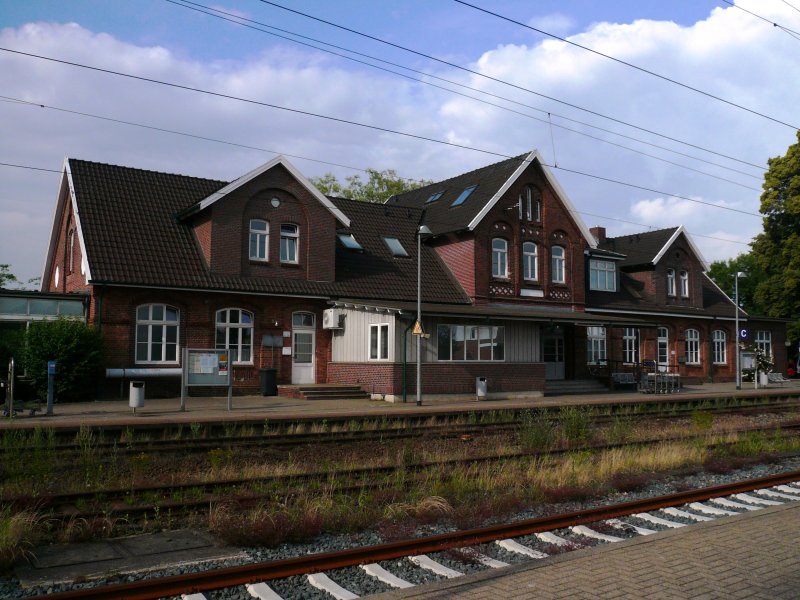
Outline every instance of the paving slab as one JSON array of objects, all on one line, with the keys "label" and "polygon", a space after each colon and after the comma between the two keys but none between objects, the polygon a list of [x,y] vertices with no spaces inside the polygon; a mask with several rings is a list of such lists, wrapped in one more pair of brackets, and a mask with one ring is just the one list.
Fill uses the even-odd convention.
[{"label": "paving slab", "polygon": [[241,559],[247,556],[239,549],[225,545],[206,532],[194,530],[178,530],[151,534],[125,537],[86,543],[50,545],[33,549],[34,560],[30,563],[23,563],[17,566],[15,572],[23,588],[89,579],[176,567],[182,564],[231,559]]}]

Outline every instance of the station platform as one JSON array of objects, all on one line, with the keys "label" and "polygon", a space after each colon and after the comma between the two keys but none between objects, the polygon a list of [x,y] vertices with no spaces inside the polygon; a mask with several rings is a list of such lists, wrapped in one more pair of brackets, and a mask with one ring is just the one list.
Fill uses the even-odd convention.
[{"label": "station platform", "polygon": [[309,400],[275,396],[233,396],[230,411],[227,397],[187,397],[184,411],[180,411],[180,398],[153,399],[145,398],[144,408],[130,409],[127,399],[66,403],[55,403],[52,417],[44,415],[45,405],[32,417],[25,410],[12,418],[0,418],[0,429],[11,428],[102,426],[121,426],[146,423],[157,424],[163,423],[244,422],[306,418],[385,416],[449,412],[495,411],[499,410],[577,405],[600,406],[610,404],[652,402],[670,402],[688,398],[753,397],[776,395],[800,395],[800,380],[793,380],[786,384],[755,388],[752,383],[743,385],[741,390],[735,390],[735,383],[702,384],[683,387],[680,393],[666,394],[647,394],[634,391],[621,391],[590,395],[586,394],[547,396],[525,399],[459,400],[424,398],[422,406],[416,406],[414,396],[409,396],[408,403],[363,399],[327,400]]},{"label": "station platform", "polygon": [[375,600],[421,599],[432,600],[456,599],[460,600],[575,599],[623,600],[705,599],[742,599],[787,600],[800,598],[800,553],[797,542],[800,531],[800,501],[784,505],[592,548],[418,587],[371,596]]}]

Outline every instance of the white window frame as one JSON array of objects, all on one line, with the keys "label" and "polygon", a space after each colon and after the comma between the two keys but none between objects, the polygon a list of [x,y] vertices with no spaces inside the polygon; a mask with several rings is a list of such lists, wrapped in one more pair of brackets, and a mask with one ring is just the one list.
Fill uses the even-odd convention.
[{"label": "white window frame", "polygon": [[605,327],[590,326],[586,328],[587,330],[587,364],[591,365],[606,362],[607,358],[606,347],[607,332]]},{"label": "white window frame", "polygon": [[[215,314],[215,349],[220,350],[236,350],[235,359],[232,364],[253,365],[253,351],[254,317],[252,312],[239,308],[231,307],[218,310]],[[230,334],[233,329],[237,330],[237,342],[231,346]],[[243,343],[244,330],[249,330],[249,343]],[[218,338],[221,329],[224,333],[224,341],[220,342]],[[246,348],[249,359],[241,360]],[[237,314],[237,322],[231,322],[232,314]],[[225,314],[225,320],[220,322],[220,316]],[[248,318],[248,322],[243,322],[244,317]]]},{"label": "white window frame", "polygon": [[640,361],[640,336],[639,329],[626,327],[623,331],[623,364],[638,364]]},{"label": "white window frame", "polygon": [[527,241],[522,243],[523,269],[523,277],[525,281],[538,281],[538,247],[536,243],[529,241]]},{"label": "white window frame", "polygon": [[616,292],[616,264],[612,261],[608,261],[596,259],[590,259],[590,290]]},{"label": "white window frame", "polygon": [[680,287],[681,297],[685,298],[689,298],[689,276],[687,271],[683,270],[679,273],[680,281]]},{"label": "white window frame", "polygon": [[714,330],[712,333],[713,359],[713,364],[718,365],[723,365],[727,364],[727,335],[725,331],[721,330]]},{"label": "white window frame", "polygon": [[508,267],[508,241],[502,238],[492,238],[492,276],[496,278],[509,278]]},{"label": "white window frame", "polygon": [[685,356],[686,364],[695,365],[701,364],[700,357],[700,334],[698,330],[690,328],[685,331]]},{"label": "white window frame", "polygon": [[566,283],[566,249],[562,246],[551,246],[551,281],[554,283],[562,284]]},{"label": "white window frame", "polygon": [[676,292],[675,269],[667,269],[666,274],[666,287],[667,296],[674,297],[676,296]]},{"label": "white window frame", "polygon": [[370,324],[369,329],[368,350],[369,348],[368,356],[370,361],[385,361],[390,359],[390,323],[379,323],[377,324]]},{"label": "white window frame", "polygon": [[[469,325],[439,324],[437,328],[437,361],[446,362],[505,362],[505,326]],[[440,349],[443,336],[447,336],[447,345],[449,357],[443,358]],[[459,356],[454,356],[454,342],[464,342]],[[490,357],[481,359],[481,355],[487,351]],[[470,357],[469,353],[471,347],[475,352],[474,357]]]},{"label": "white window frame", "polygon": [[280,262],[288,264],[299,264],[299,226],[291,223],[284,223],[280,225]]},{"label": "white window frame", "polygon": [[[269,222],[262,219],[250,219],[249,224],[249,229],[250,233],[249,240],[249,259],[252,261],[260,261],[267,262],[269,259]],[[253,226],[256,224],[261,224],[265,227],[261,229]]]},{"label": "white window frame", "polygon": [[773,356],[772,351],[772,342],[771,331],[767,330],[760,330],[756,332],[755,343],[767,359],[767,360],[771,361]]},{"label": "white window frame", "polygon": [[[136,311],[135,342],[135,364],[178,364],[180,359],[180,340],[179,335],[180,331],[180,313],[178,309],[167,304],[152,303],[137,306]],[[139,359],[140,344],[146,348],[146,358]],[[153,351],[157,346],[160,350],[161,359],[155,360]],[[154,314],[159,307],[163,318],[154,318]],[[174,353],[174,359],[167,358],[170,348]],[[146,309],[147,314],[143,319],[141,313],[142,309]],[[169,341],[170,335],[174,331],[174,342]],[[169,311],[174,312],[174,319],[168,317]],[[153,341],[156,336],[160,336],[160,341],[156,342]],[[147,328],[143,338],[141,328]]]}]

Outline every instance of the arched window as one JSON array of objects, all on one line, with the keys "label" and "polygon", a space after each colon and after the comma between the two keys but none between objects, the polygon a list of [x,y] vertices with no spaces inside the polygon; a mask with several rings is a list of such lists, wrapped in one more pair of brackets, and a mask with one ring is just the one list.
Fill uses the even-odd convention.
[{"label": "arched window", "polygon": [[551,279],[553,283],[566,283],[565,257],[565,249],[560,246],[553,246],[551,249]]},{"label": "arched window", "polygon": [[269,224],[267,221],[258,219],[250,219],[249,255],[250,260],[267,261],[269,256]]},{"label": "arched window", "polygon": [[537,188],[533,186],[527,186],[520,195],[518,204],[519,212],[519,219],[528,221],[541,222],[541,191]]},{"label": "arched window", "polygon": [[523,276],[526,281],[538,281],[538,258],[537,245],[532,242],[524,242],[522,246],[523,254]]},{"label": "arched window", "polygon": [[178,362],[179,328],[179,312],[176,308],[163,304],[148,304],[137,307],[136,316],[136,323],[135,362],[139,364],[146,363],[173,363]]},{"label": "arched window", "polygon": [[507,241],[501,238],[494,238],[492,241],[492,276],[499,278],[508,278],[508,264],[507,260],[508,250],[508,245]]},{"label": "arched window", "polygon": [[668,269],[666,273],[666,291],[668,296],[676,296],[676,288],[675,273],[674,269]]},{"label": "arched window", "polygon": [[292,224],[281,224],[280,253],[280,261],[283,263],[298,263],[299,226]]},{"label": "arched window", "polygon": [[688,298],[689,296],[689,276],[687,271],[680,271],[680,291],[681,297]]},{"label": "arched window", "polygon": [[216,320],[215,347],[219,350],[225,349],[231,351],[233,364],[252,364],[253,314],[245,310],[234,308],[228,308],[216,311]]},{"label": "arched window", "polygon": [[713,348],[713,364],[727,364],[726,335],[725,331],[721,330],[714,330],[712,334]]},{"label": "arched window", "polygon": [[700,338],[699,331],[692,329],[687,329],[685,333],[685,355],[686,363],[695,365],[700,364]]}]

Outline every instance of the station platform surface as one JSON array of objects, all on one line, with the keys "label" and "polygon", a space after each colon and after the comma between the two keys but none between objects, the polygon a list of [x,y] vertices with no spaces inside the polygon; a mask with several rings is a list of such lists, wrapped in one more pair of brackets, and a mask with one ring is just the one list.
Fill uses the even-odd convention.
[{"label": "station platform surface", "polygon": [[604,600],[727,599],[765,599],[776,600],[800,598],[800,551],[797,546],[800,529],[800,501],[784,505],[597,547],[418,587],[371,596],[376,600],[419,599],[438,600],[597,599]]},{"label": "station platform surface", "polygon": [[667,402],[690,398],[744,397],[793,394],[800,395],[800,378],[786,384],[755,388],[752,383],[744,383],[741,390],[736,390],[734,383],[703,384],[684,386],[678,394],[649,394],[632,391],[621,391],[590,395],[584,394],[534,397],[526,399],[508,399],[472,400],[423,397],[423,406],[416,406],[414,395],[409,395],[407,403],[365,399],[315,400],[298,399],[280,396],[233,396],[229,411],[227,397],[187,397],[184,411],[180,411],[180,398],[152,399],[146,397],[143,408],[131,409],[127,399],[64,403],[55,403],[51,417],[44,414],[46,406],[43,402],[34,417],[22,410],[13,418],[0,418],[0,428],[77,427],[81,425],[108,426],[143,424],[243,421],[340,416],[384,416],[435,413],[444,411],[465,412],[560,406],[568,404],[577,405],[597,405],[624,403],[639,403],[644,401]]}]

